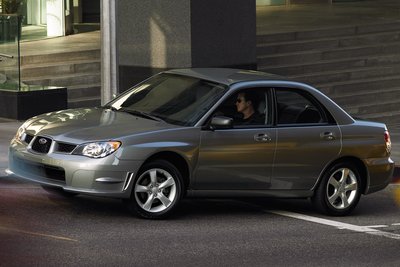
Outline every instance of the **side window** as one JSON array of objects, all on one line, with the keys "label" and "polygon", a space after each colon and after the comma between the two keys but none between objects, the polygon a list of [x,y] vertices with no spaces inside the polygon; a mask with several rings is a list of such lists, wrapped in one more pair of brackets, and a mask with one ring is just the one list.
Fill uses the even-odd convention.
[{"label": "side window", "polygon": [[291,90],[280,89],[276,90],[277,110],[277,125],[285,125],[289,124],[293,125],[302,124],[315,124],[328,123],[323,111],[314,99],[310,96],[305,93],[301,93],[297,91]]},{"label": "side window", "polygon": [[213,116],[222,116],[229,117],[233,119],[233,124],[234,128],[249,128],[251,127],[268,125],[272,123],[271,114],[270,95],[269,90],[262,88],[249,88],[247,89],[241,90],[236,93],[232,94],[229,98],[220,105],[216,111]]}]

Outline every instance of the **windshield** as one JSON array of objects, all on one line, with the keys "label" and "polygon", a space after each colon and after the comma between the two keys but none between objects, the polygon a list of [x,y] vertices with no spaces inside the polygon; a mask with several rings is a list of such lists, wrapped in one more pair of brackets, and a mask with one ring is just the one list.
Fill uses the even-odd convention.
[{"label": "windshield", "polygon": [[161,119],[168,123],[185,126],[193,126],[222,96],[226,91],[226,86],[192,77],[168,74],[159,74],[149,79],[126,92],[115,99],[105,106],[117,110],[130,112],[138,112]]}]

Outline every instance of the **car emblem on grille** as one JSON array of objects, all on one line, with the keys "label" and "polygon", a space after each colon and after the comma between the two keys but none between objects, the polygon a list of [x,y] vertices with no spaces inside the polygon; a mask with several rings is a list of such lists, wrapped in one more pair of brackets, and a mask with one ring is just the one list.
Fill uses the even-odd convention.
[{"label": "car emblem on grille", "polygon": [[39,140],[39,144],[44,145],[48,142],[47,141],[45,138],[40,138]]}]

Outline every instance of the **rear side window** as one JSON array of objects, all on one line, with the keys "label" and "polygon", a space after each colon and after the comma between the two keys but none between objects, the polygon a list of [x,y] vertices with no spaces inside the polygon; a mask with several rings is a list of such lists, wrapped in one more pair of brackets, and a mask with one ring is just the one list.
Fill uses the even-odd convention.
[{"label": "rear side window", "polygon": [[276,114],[277,125],[293,125],[316,124],[325,124],[329,123],[328,119],[322,107],[312,96],[305,93],[293,90],[285,89],[280,89],[275,91],[277,111]]}]

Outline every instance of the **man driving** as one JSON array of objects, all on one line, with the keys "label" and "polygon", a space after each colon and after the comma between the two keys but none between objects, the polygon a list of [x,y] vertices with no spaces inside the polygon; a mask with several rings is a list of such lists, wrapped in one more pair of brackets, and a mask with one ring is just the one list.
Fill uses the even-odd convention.
[{"label": "man driving", "polygon": [[250,124],[263,124],[263,119],[255,107],[257,107],[259,103],[258,99],[257,94],[250,92],[242,92],[238,94],[236,101],[236,106],[237,112],[241,113],[243,117],[235,120],[235,124],[247,125]]}]

